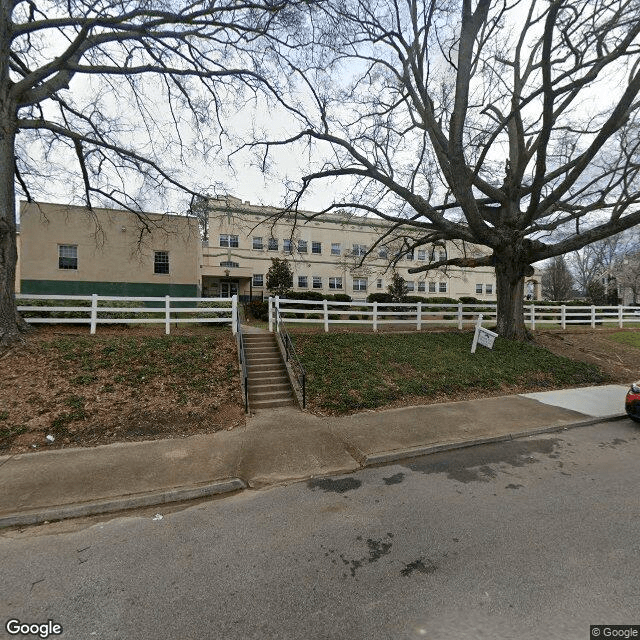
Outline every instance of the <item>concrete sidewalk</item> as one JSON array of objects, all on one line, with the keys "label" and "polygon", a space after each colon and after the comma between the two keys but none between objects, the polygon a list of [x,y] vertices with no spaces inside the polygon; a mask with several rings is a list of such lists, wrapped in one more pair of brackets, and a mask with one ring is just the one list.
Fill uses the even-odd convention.
[{"label": "concrete sidewalk", "polygon": [[263,410],[248,418],[246,426],[229,431],[180,439],[117,444],[90,448],[67,449],[0,457],[0,526],[23,525],[210,496],[252,487],[256,488],[316,476],[351,472],[359,468],[437,451],[508,439],[623,417],[625,386],[609,385],[412,407],[340,417],[319,417],[291,408]]}]

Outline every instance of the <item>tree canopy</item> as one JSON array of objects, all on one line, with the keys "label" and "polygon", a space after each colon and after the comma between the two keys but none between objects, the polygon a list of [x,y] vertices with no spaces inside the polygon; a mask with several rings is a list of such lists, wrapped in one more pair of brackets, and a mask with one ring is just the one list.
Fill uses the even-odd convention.
[{"label": "tree canopy", "polygon": [[[304,101],[305,118],[295,135],[262,143],[265,159],[276,144],[311,144],[320,161],[309,169],[289,200],[293,211],[316,183],[350,195],[335,197],[322,212],[340,208],[369,213],[394,223],[389,234],[400,235],[408,250],[443,240],[461,241],[468,251],[410,269],[411,273],[453,265],[465,268],[491,265],[496,270],[499,334],[519,338],[526,336],[522,305],[525,278],[533,273],[532,263],[562,255],[640,223],[639,155],[640,27],[638,0],[526,0],[510,2],[483,0],[329,0],[311,7],[309,21],[317,34],[305,68],[297,62],[295,72],[309,92]],[[485,248],[481,257],[471,250],[475,244]],[[334,185],[347,184],[342,192]]]},{"label": "tree canopy", "polygon": [[180,168],[192,162],[196,148],[205,154],[217,144],[206,124],[215,122],[219,135],[224,125],[225,104],[234,106],[263,90],[280,102],[282,93],[270,69],[268,38],[277,44],[280,34],[295,32],[294,0],[189,0],[74,0],[68,3],[57,0],[1,0],[0,13],[0,340],[9,341],[21,327],[13,296],[16,258],[15,187],[27,199],[52,189],[61,169],[78,176],[80,200],[90,208],[97,202],[111,204],[140,213],[140,199],[149,194],[158,195],[164,188],[181,188],[197,197],[199,187],[188,182]]}]

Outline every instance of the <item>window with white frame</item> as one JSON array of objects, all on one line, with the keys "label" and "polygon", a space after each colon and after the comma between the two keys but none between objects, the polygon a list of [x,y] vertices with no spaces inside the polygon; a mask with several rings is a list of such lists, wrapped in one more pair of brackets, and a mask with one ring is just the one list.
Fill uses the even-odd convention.
[{"label": "window with white frame", "polygon": [[308,280],[306,275],[299,275],[298,278],[298,287],[301,288],[308,288]]},{"label": "window with white frame", "polygon": [[483,285],[481,284],[476,284],[475,287],[475,293],[478,294],[482,294],[483,292]]},{"label": "window with white frame", "polygon": [[342,277],[330,277],[329,280],[329,289],[342,289],[343,287]]},{"label": "window with white frame", "polygon": [[292,243],[291,239],[284,239],[283,242],[283,252],[286,253],[292,253],[293,249],[292,247]]},{"label": "window with white frame", "polygon": [[418,260],[421,261],[425,261],[426,259],[426,250],[418,250]]},{"label": "window with white frame", "polygon": [[220,247],[238,247],[239,245],[238,239],[238,235],[220,234],[219,239],[220,237]]},{"label": "window with white frame", "polygon": [[377,279],[377,285],[376,283],[377,289],[382,289],[383,287],[383,280],[381,279]]},{"label": "window with white frame", "polygon": [[169,251],[154,251],[154,274],[169,274]]},{"label": "window with white frame", "polygon": [[312,241],[312,254],[321,254],[322,252],[322,243],[317,241]]},{"label": "window with white frame", "polygon": [[439,292],[442,293],[446,293],[447,291],[447,282],[440,282],[439,285]]},{"label": "window with white frame", "polygon": [[270,237],[268,241],[268,250],[271,251],[277,251],[278,249],[278,239],[273,237]]},{"label": "window with white frame", "polygon": [[426,292],[426,282],[424,281],[419,281],[418,284],[418,291],[421,292]]},{"label": "window with white frame", "polygon": [[378,253],[378,257],[382,259],[387,259],[388,257],[388,250],[385,248],[381,248]]},{"label": "window with white frame", "polygon": [[434,282],[429,282],[429,292],[431,293],[435,293],[436,291],[436,283]]},{"label": "window with white frame", "polygon": [[256,287],[263,287],[264,285],[264,274],[253,274],[252,286]]},{"label": "window with white frame", "polygon": [[298,252],[301,253],[307,253],[308,251],[308,244],[306,240],[298,240]]},{"label": "window with white frame", "polygon": [[447,254],[446,250],[442,249],[439,252],[439,261],[443,261],[447,260]]},{"label": "window with white frame", "polygon": [[338,256],[342,255],[341,254],[341,243],[331,243],[331,255]]},{"label": "window with white frame", "polygon": [[321,289],[323,285],[322,282],[322,277],[320,276],[313,276],[312,279],[312,285],[314,289]]},{"label": "window with white frame", "polygon": [[491,295],[493,292],[493,288],[492,284],[486,284],[485,287],[485,293]]},{"label": "window with white frame", "polygon": [[411,292],[415,290],[415,285],[414,281],[405,281],[406,287],[408,289],[406,290]]},{"label": "window with white frame", "polygon": [[263,241],[262,237],[253,237],[252,249],[257,250],[262,250],[263,248]]},{"label": "window with white frame", "polygon": [[354,256],[361,257],[365,256],[367,251],[367,247],[366,245],[358,244],[353,244],[352,247],[352,255]]},{"label": "window with white frame", "polygon": [[407,260],[409,261],[413,261],[414,259],[414,253],[413,251],[409,251],[405,253],[403,257]]},{"label": "window with white frame", "polygon": [[78,264],[77,245],[58,245],[58,255],[59,259],[58,264],[58,269],[71,270],[78,270]]},{"label": "window with white frame", "polygon": [[366,291],[367,289],[367,278],[354,278],[353,281],[353,290],[356,291]]}]

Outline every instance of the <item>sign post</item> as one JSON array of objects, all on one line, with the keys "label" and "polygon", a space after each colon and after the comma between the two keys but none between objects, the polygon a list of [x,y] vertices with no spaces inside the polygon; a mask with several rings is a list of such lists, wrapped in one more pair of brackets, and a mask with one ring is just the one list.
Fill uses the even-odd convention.
[{"label": "sign post", "polygon": [[483,314],[479,314],[478,319],[476,323],[474,336],[471,349],[471,353],[475,353],[477,345],[479,344],[489,349],[492,349],[496,337],[498,337],[498,334],[481,326],[483,318]]}]

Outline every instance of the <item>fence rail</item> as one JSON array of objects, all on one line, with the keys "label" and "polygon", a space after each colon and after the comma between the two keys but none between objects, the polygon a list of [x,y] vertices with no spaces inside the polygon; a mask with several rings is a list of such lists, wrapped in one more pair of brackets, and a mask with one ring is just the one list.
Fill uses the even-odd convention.
[{"label": "fence rail", "polygon": [[171,324],[184,323],[225,323],[230,324],[235,335],[238,306],[237,296],[230,298],[156,297],[140,297],[83,295],[16,294],[17,307],[26,322],[33,324],[89,324],[91,334],[95,333],[98,324],[165,324],[165,334],[170,334]]},{"label": "fence rail", "polygon": [[[381,325],[412,325],[418,330],[427,325],[456,325],[460,330],[466,325],[473,325],[479,314],[483,314],[485,321],[496,322],[497,314],[495,303],[465,304],[442,304],[427,302],[395,303],[378,303],[296,300],[273,297],[269,299],[269,328],[272,332],[277,314],[291,323],[322,325],[327,333],[331,325],[345,324],[368,325],[376,332]],[[586,325],[594,328],[605,323],[621,328],[640,324],[640,307],[625,306],[569,305],[549,305],[526,303],[524,307],[524,321],[533,329],[540,325],[559,325],[563,330],[569,325]]]}]

